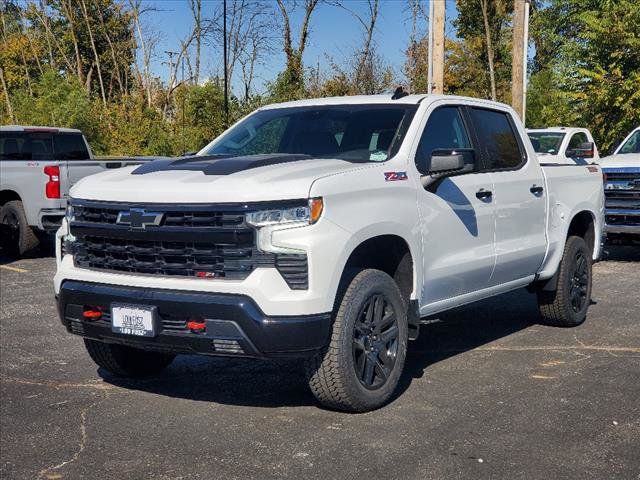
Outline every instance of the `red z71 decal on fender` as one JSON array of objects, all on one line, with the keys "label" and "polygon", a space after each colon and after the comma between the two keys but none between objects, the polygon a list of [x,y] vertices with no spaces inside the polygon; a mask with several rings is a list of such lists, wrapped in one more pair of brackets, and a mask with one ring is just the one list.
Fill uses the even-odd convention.
[{"label": "red z71 decal on fender", "polygon": [[406,171],[401,171],[399,172],[384,172],[385,180],[386,181],[403,181],[408,179]]}]

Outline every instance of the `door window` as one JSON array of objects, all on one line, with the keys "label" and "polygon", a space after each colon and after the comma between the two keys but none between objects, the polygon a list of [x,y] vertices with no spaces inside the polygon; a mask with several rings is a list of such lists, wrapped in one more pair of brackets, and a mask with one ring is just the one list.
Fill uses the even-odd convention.
[{"label": "door window", "polygon": [[470,114],[473,122],[483,147],[483,151],[485,158],[485,169],[490,170],[514,169],[519,167],[523,162],[523,156],[515,133],[508,114],[504,112],[477,108],[470,108]]},{"label": "door window", "polygon": [[435,110],[430,114],[421,137],[418,147],[416,158],[422,160],[430,158],[434,150],[445,150],[466,149],[471,148],[471,144],[462,117],[458,108],[454,106],[449,107],[441,107]]}]

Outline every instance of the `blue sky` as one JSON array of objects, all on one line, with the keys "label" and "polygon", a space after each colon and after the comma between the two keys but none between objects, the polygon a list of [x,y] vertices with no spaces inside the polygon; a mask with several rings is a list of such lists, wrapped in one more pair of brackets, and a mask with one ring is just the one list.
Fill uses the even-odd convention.
[{"label": "blue sky", "polygon": [[[310,38],[305,54],[304,61],[307,66],[320,64],[321,69],[327,69],[327,55],[331,56],[337,64],[343,63],[361,43],[362,31],[349,12],[342,9],[321,4],[312,16]],[[146,27],[160,33],[160,41],[156,49],[157,56],[154,60],[153,71],[164,80],[167,75],[167,66],[161,63],[168,60],[163,51],[168,50],[177,50],[180,44],[179,39],[186,37],[192,28],[191,12],[186,0],[148,0],[144,3],[155,6],[159,11],[148,13],[145,20]],[[378,52],[400,77],[404,56],[410,34],[409,14],[406,0],[382,0],[375,35]],[[265,66],[260,66],[257,77],[256,88],[261,91],[263,82],[273,79],[278,72],[282,70],[284,63],[284,54],[279,48]],[[202,55],[202,72],[205,77],[221,72],[222,68],[221,52],[209,46],[205,46]],[[455,0],[447,0],[447,34],[453,35],[453,29],[450,22],[456,15]],[[221,0],[203,0],[203,16],[210,16],[221,6]],[[343,0],[345,5],[355,11],[365,13],[368,9],[366,2],[359,0]],[[296,27],[300,19],[299,15],[292,18],[294,37],[297,41]],[[282,44],[280,32],[274,32],[277,47]],[[428,8],[427,0],[424,7]]]}]

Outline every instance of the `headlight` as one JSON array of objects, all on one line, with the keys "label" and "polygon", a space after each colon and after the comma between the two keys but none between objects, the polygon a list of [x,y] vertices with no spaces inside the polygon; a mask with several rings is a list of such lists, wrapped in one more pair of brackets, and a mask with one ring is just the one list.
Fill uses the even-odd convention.
[{"label": "headlight", "polygon": [[275,209],[263,210],[249,213],[245,216],[248,224],[256,227],[260,227],[276,225],[308,225],[316,223],[322,214],[323,206],[322,198],[309,199],[308,204],[284,209]]}]

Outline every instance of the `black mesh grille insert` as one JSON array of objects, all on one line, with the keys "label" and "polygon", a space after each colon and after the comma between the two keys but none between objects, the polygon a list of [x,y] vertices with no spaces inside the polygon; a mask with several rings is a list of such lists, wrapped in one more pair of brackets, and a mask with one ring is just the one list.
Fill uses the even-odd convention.
[{"label": "black mesh grille insert", "polygon": [[[74,255],[75,265],[84,268],[149,275],[178,276],[240,280],[244,279],[255,269],[261,267],[277,268],[291,289],[308,289],[308,268],[306,255],[285,255],[260,252],[256,247],[256,232],[244,222],[247,206],[214,205],[191,207],[152,205],[142,206],[91,202],[83,204],[74,201],[74,219],[71,223],[70,230],[77,240],[67,246]],[[117,223],[119,212],[128,212],[132,208],[163,214],[159,224],[140,226],[122,225]]]}]

